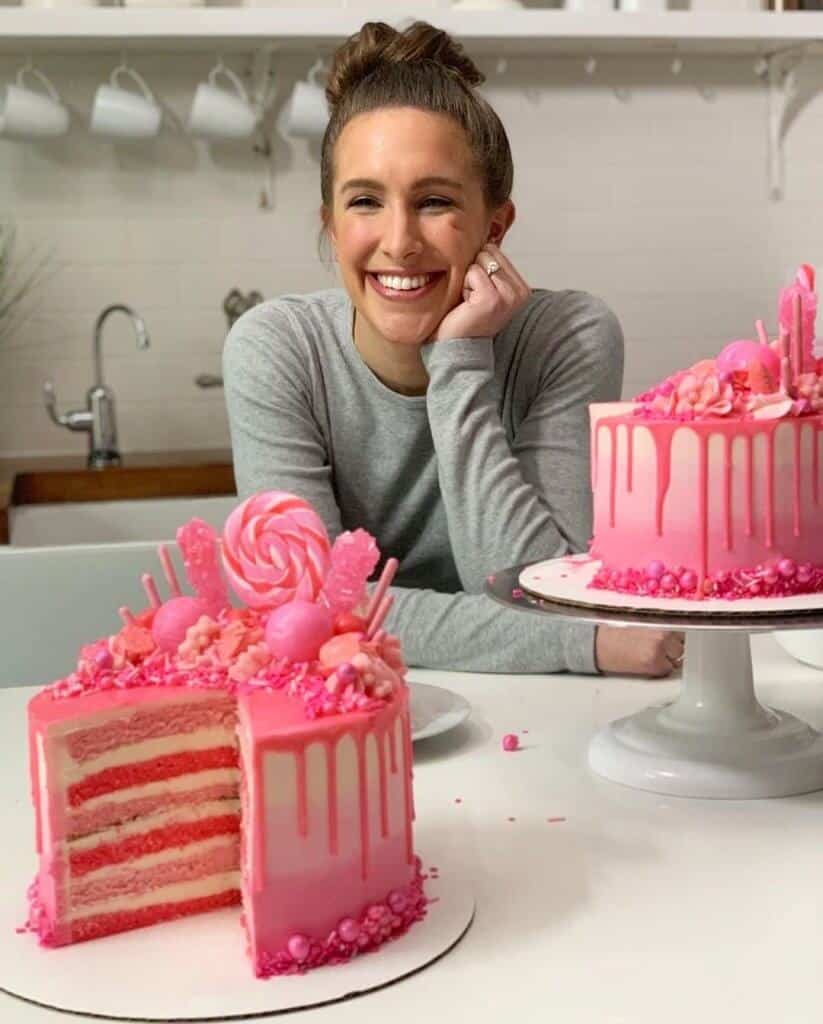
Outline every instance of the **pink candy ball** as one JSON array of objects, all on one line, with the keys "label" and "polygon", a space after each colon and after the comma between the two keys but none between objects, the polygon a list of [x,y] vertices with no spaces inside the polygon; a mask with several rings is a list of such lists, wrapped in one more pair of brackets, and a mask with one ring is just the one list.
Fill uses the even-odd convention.
[{"label": "pink candy ball", "polygon": [[310,944],[309,940],[305,935],[299,934],[293,934],[289,939],[287,943],[287,950],[292,959],[298,963],[301,963],[307,959],[310,951]]},{"label": "pink candy ball", "polygon": [[360,934],[360,925],[354,918],[345,918],[340,921],[337,931],[343,941],[347,943],[352,943],[356,942]]},{"label": "pink candy ball", "polygon": [[509,752],[516,751],[519,747],[519,740],[516,734],[507,734],[503,737],[502,744],[503,750]]},{"label": "pink candy ball", "polygon": [[302,600],[295,600],[274,610],[269,616],[265,631],[265,641],[274,658],[285,658],[294,662],[308,662],[316,659],[321,648],[333,635],[333,616],[328,608]]},{"label": "pink candy ball", "polygon": [[763,345],[753,340],[742,339],[731,342],[722,349],[716,359],[716,368],[719,373],[732,373],[736,371],[747,371],[752,363],[759,363],[774,380],[778,380],[780,375],[780,358],[769,346]]},{"label": "pink candy ball", "polygon": [[170,599],[161,605],[154,615],[151,631],[154,641],[162,651],[176,651],[185,638],[188,629],[196,623],[203,615],[207,614],[205,606],[200,599],[189,596],[181,596]]}]

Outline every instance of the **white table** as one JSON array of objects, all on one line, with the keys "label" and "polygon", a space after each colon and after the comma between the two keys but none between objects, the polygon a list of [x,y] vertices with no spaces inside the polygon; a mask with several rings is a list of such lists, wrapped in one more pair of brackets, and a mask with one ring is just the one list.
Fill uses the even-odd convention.
[{"label": "white table", "polygon": [[[449,687],[467,696],[475,708],[470,723],[416,747],[415,789],[420,851],[426,865],[425,832],[444,836],[459,849],[475,887],[478,915],[469,933],[451,953],[417,975],[365,997],[302,1013],[294,1020],[359,1024],[368,1021],[416,1024],[453,1021],[582,1024],[720,1024],[803,1024],[820,1021],[823,991],[823,793],[760,801],[703,801],[659,796],[614,785],[588,773],[585,750],[592,734],[610,720],[672,696],[678,684],[589,677],[476,675],[414,670],[412,678]],[[791,660],[768,635],[752,639],[758,698],[772,701],[823,729],[823,674]],[[22,710],[27,691],[0,691],[0,729],[5,761],[25,770]],[[38,1008],[0,994],[2,1024],[81,1020]],[[501,735],[526,729],[521,752],[504,753]],[[27,941],[31,937],[11,935],[0,941]]]}]

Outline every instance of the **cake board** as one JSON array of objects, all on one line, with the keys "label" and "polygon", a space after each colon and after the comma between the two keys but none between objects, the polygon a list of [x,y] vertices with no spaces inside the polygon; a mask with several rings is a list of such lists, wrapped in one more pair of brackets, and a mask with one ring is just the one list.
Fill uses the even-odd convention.
[{"label": "cake board", "polygon": [[26,750],[25,707],[34,690],[26,688],[0,689],[0,744],[9,765],[18,767],[6,779],[7,806],[4,815],[3,869],[0,873],[0,991],[48,1008],[102,1018],[152,1021],[209,1020],[268,1014],[323,1005],[367,993],[419,971],[449,952],[468,931],[474,916],[474,895],[457,845],[449,834],[420,825],[415,831],[415,845],[426,869],[436,865],[438,877],[428,877],[424,891],[431,901],[426,917],[397,939],[344,965],[322,967],[305,974],[261,980],[254,977],[237,906],[56,949],[42,949],[33,933],[17,933],[27,914],[26,890],[36,871],[34,816],[29,794]]},{"label": "cake board", "polygon": [[[219,1020],[315,1007],[362,995],[416,973],[449,952],[467,932],[475,915],[471,886],[462,876],[459,862],[452,863],[444,856],[433,859],[440,872],[439,879],[427,879],[425,891],[432,900],[425,917],[399,938],[345,964],[318,968],[305,974],[258,979],[253,976],[238,907],[193,916],[96,940],[54,949],[42,949],[33,933],[14,934],[25,915],[25,891],[34,867],[30,826],[21,833],[29,840],[24,858],[19,855],[3,870],[0,918],[0,991],[51,1009],[103,1018],[146,1021]],[[17,834],[17,821],[11,821],[7,835]]]},{"label": "cake board", "polygon": [[589,765],[596,774],[627,786],[669,795],[707,798],[746,799],[801,794],[823,788],[823,736],[805,722],[784,711],[762,705],[755,696],[749,638],[751,632],[823,627],[823,594],[745,600],[707,599],[700,602],[629,595],[588,587],[601,563],[583,554],[504,570],[487,579],[486,593],[507,607],[589,623],[680,630],[687,634],[682,684],[678,698],[615,721],[593,737],[588,750]]}]

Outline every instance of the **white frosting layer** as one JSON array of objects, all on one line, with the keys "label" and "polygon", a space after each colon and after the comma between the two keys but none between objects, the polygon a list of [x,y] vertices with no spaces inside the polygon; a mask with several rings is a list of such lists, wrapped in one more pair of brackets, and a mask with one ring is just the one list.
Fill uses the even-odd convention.
[{"label": "white frosting layer", "polygon": [[160,887],[136,896],[130,895],[120,896],[98,902],[79,909],[70,915],[69,920],[76,921],[101,914],[129,910],[135,910],[156,905],[179,902],[200,898],[232,889],[240,889],[240,872],[236,870],[228,872],[212,875],[202,879]]},{"label": "white frosting layer", "polygon": [[223,746],[234,746],[236,742],[234,728],[213,727],[197,730],[188,734],[176,734],[122,746],[80,763],[74,761],[63,744],[59,745],[59,771],[63,782],[68,786],[105,769],[146,761],[166,755],[194,751],[201,751]]},{"label": "white frosting layer", "polygon": [[[70,853],[94,848],[100,845],[117,842],[131,836],[135,836],[168,825],[183,825],[203,820],[218,815],[239,814],[240,802],[236,799],[210,801],[190,807],[179,807],[152,815],[140,817],[66,842]],[[139,859],[135,858],[132,863]]]}]

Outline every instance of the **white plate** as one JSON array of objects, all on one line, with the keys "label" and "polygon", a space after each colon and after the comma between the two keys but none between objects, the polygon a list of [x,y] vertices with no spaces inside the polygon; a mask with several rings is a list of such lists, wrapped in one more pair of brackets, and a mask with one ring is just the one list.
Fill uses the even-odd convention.
[{"label": "white plate", "polygon": [[457,726],[467,719],[471,712],[471,705],[461,696],[445,688],[416,682],[410,682],[412,739],[415,741],[432,737],[445,732]]}]

